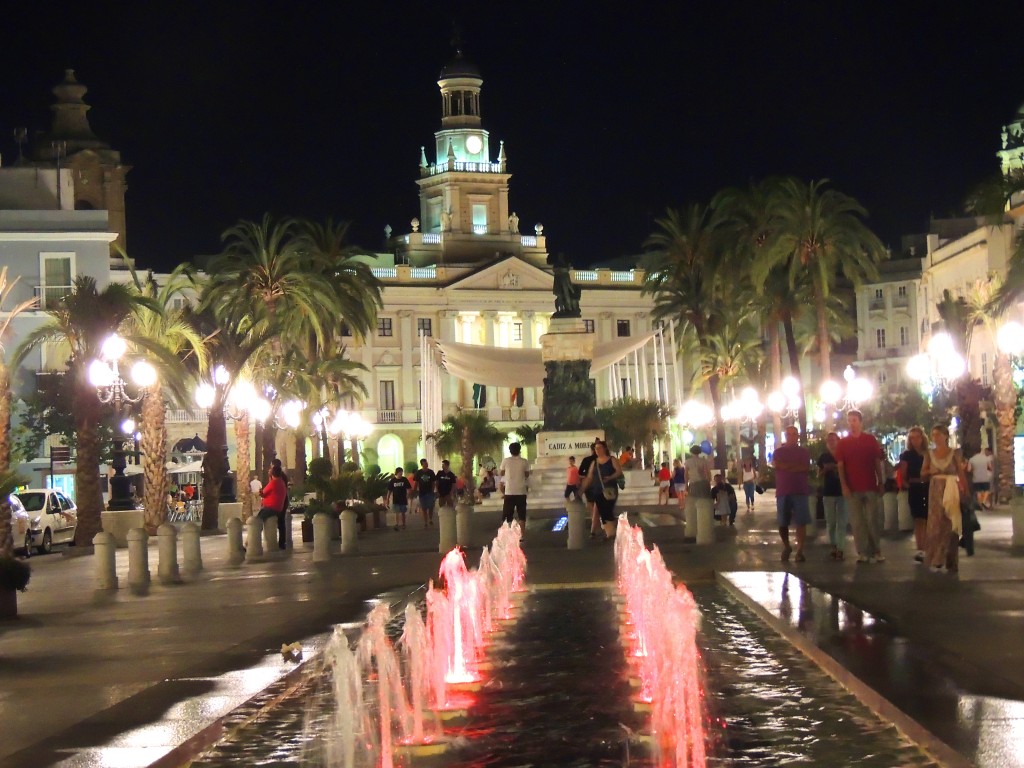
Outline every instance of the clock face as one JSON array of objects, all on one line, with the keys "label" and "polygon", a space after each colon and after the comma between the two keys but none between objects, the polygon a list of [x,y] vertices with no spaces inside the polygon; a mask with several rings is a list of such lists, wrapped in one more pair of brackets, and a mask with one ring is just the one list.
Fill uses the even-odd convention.
[{"label": "clock face", "polygon": [[467,137],[465,144],[466,149],[469,154],[475,155],[480,153],[482,149],[482,141],[480,137],[476,135],[471,135]]}]

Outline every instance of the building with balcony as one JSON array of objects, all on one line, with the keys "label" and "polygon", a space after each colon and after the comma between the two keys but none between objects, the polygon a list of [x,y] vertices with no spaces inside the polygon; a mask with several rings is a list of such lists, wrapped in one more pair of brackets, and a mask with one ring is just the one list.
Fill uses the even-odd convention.
[{"label": "building with balcony", "polygon": [[922,258],[913,253],[915,249],[911,245],[912,253],[905,257],[884,262],[879,265],[879,281],[861,284],[857,290],[858,368],[861,374],[873,382],[877,392],[905,380],[906,362],[920,349],[920,332],[918,319],[921,311],[921,284]]}]

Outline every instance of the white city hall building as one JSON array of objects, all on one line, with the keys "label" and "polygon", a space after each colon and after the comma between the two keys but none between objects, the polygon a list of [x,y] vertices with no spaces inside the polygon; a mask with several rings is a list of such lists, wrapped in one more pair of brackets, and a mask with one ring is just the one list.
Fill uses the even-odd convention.
[{"label": "white city hall building", "polygon": [[[364,445],[375,450],[382,468],[389,469],[429,453],[422,440],[425,429],[421,339],[513,350],[538,349],[554,308],[553,275],[542,224],[531,225],[524,234],[510,197],[511,172],[503,141],[496,151],[481,118],[481,75],[475,67],[459,55],[442,72],[438,81],[442,105],[441,128],[435,133],[434,162],[429,162],[426,149],[421,147],[419,174],[419,215],[410,221],[410,232],[391,237],[392,253],[376,255],[372,270],[385,286],[375,332],[366,339],[345,338],[351,358],[367,368],[361,376],[369,395],[362,403],[362,415],[376,427]],[[641,295],[645,274],[640,270],[572,270],[572,281],[581,288],[582,323],[598,343],[620,351],[615,364],[592,372],[599,407],[624,394],[673,402],[685,388],[673,359],[671,343],[651,326],[652,297]],[[542,387],[518,386],[516,379],[499,384],[473,379],[473,372],[448,366],[439,381],[441,416],[457,408],[479,408],[503,430],[542,422]]]}]

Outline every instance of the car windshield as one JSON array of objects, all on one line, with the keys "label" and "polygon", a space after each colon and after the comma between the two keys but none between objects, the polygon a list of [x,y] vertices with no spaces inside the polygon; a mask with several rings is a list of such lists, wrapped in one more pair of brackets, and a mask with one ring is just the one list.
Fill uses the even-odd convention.
[{"label": "car windshield", "polygon": [[28,512],[43,511],[46,498],[46,494],[38,492],[25,492],[17,495],[21,501],[23,505]]}]

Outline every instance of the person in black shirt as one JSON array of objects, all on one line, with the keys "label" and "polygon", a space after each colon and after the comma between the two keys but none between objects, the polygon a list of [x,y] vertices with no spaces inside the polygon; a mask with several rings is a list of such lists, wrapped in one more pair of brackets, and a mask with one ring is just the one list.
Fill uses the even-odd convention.
[{"label": "person in black shirt", "polygon": [[839,476],[836,458],[834,454],[839,441],[838,435],[831,431],[826,437],[826,449],[818,458],[819,477],[822,482],[822,498],[829,541],[832,546],[830,557],[835,560],[843,560],[844,556],[848,514]]},{"label": "person in black shirt", "polygon": [[439,507],[454,507],[455,503],[454,499],[453,490],[458,477],[450,470],[450,461],[446,459],[442,461],[442,468],[436,475],[436,484]]},{"label": "person in black shirt", "polygon": [[418,505],[423,514],[425,527],[433,525],[433,519],[435,499],[436,473],[428,467],[428,462],[425,458],[420,460],[420,468],[416,473],[414,478],[418,494]]},{"label": "person in black shirt", "polygon": [[392,508],[396,515],[396,524],[393,530],[406,529],[406,517],[408,502],[408,492],[412,486],[408,479],[404,475],[403,467],[397,467],[393,476],[389,481],[387,494],[386,505]]},{"label": "person in black shirt", "polygon": [[598,484],[585,484],[585,480],[591,468],[597,457],[596,446],[599,438],[595,438],[591,448],[591,454],[587,456],[579,463],[579,478],[591,515],[591,530],[590,537],[595,539],[602,530],[602,525],[596,502],[596,496],[601,494],[601,490]]},{"label": "person in black shirt", "polygon": [[923,429],[916,425],[907,432],[907,449],[900,455],[896,473],[902,480],[903,486],[908,489],[908,501],[914,526],[914,534],[917,551],[914,559],[918,562],[923,562],[925,545],[928,511],[928,483],[921,475],[922,466],[928,451],[928,443]]}]

